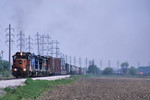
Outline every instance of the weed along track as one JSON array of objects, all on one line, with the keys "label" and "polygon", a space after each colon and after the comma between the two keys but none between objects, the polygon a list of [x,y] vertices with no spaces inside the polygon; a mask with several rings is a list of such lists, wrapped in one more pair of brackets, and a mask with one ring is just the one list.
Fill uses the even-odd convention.
[{"label": "weed along track", "polygon": [[100,77],[102,78],[83,78],[76,82],[72,84],[63,85],[61,86],[56,86],[52,88],[55,88],[51,91],[48,91],[44,93],[43,97],[36,99],[37,100],[150,100],[150,80],[145,79],[131,78],[106,78]]}]

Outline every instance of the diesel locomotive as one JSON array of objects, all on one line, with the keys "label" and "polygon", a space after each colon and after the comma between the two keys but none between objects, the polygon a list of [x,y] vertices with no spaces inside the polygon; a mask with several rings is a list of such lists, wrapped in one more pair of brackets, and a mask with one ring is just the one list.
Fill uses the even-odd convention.
[{"label": "diesel locomotive", "polygon": [[67,64],[63,58],[58,58],[49,56],[45,56],[35,55],[34,53],[26,52],[17,52],[14,56],[13,54],[13,59],[12,72],[13,76],[17,77],[15,78],[22,77],[31,77],[36,76],[34,77],[42,76],[59,75],[64,75],[71,74],[75,75],[80,74],[84,74],[85,72],[85,70],[83,68],[68,64],[68,62]]}]

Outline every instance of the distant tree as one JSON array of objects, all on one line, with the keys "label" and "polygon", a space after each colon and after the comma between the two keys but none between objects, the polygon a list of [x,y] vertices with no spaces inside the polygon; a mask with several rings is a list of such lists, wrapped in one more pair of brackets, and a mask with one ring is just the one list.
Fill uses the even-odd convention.
[{"label": "distant tree", "polygon": [[2,65],[5,70],[8,70],[9,68],[9,62],[5,60],[3,60]]},{"label": "distant tree", "polygon": [[123,74],[127,74],[129,64],[127,63],[129,62],[123,62],[121,65],[121,66],[123,73]]},{"label": "distant tree", "polygon": [[129,68],[129,74],[132,75],[136,75],[137,71],[137,69],[136,68],[132,66],[132,67]]},{"label": "distant tree", "polygon": [[102,74],[107,75],[112,75],[114,72],[113,68],[109,67],[107,67],[103,70]]},{"label": "distant tree", "polygon": [[100,73],[100,69],[95,65],[90,65],[88,68],[88,73],[93,74],[99,74]]},{"label": "distant tree", "polygon": [[8,71],[9,62],[4,60],[2,60],[4,61],[0,60],[0,72]]}]

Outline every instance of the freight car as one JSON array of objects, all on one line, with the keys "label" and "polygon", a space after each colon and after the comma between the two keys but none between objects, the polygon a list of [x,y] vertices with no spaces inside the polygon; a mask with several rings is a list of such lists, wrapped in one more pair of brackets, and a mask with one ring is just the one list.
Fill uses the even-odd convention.
[{"label": "freight car", "polygon": [[71,65],[67,63],[64,62],[66,61],[62,58],[57,58],[49,56],[44,56],[36,55],[32,53],[28,52],[17,52],[14,56],[13,54],[13,59],[12,72],[13,76],[18,77],[24,77],[41,76],[58,75],[63,74],[61,75],[70,74],[74,74],[72,75],[79,74],[85,74],[82,72],[84,72],[82,68],[77,67],[73,65]]}]

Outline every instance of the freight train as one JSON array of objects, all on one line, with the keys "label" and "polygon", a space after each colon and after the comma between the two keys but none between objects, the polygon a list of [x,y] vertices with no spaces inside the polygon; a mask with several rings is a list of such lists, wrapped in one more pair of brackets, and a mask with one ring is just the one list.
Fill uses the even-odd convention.
[{"label": "freight train", "polygon": [[83,68],[75,66],[76,65],[71,65],[65,62],[66,61],[62,58],[58,58],[50,56],[45,56],[35,55],[34,53],[26,52],[17,52],[14,56],[13,54],[13,59],[12,72],[13,76],[17,77],[15,78],[22,77],[35,77],[42,76],[59,75],[68,75],[66,74],[71,75],[71,74],[74,75],[78,75],[85,74],[85,70]]}]

